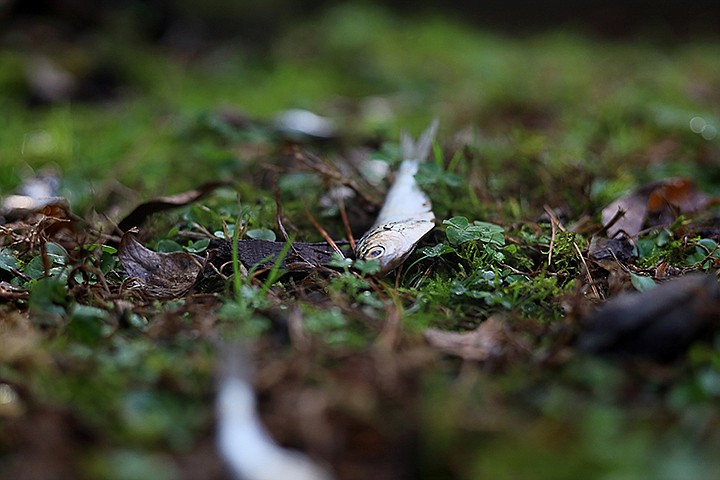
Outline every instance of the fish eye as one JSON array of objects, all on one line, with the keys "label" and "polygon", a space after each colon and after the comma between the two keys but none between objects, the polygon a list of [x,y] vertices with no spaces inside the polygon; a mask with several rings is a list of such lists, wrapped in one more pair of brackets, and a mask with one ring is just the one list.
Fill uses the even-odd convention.
[{"label": "fish eye", "polygon": [[381,256],[385,252],[385,248],[382,246],[374,246],[365,254],[365,258],[368,259],[376,259]]}]

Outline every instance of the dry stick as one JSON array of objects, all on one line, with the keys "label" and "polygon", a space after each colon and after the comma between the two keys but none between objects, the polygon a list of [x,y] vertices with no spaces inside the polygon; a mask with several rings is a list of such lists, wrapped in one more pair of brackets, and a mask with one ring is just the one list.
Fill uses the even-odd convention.
[{"label": "dry stick", "polygon": [[553,250],[556,237],[557,228],[559,228],[563,231],[566,231],[565,227],[563,226],[553,210],[547,205],[544,205],[544,210],[548,215],[551,221],[551,239],[549,247],[548,258],[547,262],[549,267],[551,265],[552,257]]},{"label": "dry stick", "polygon": [[341,217],[351,249],[355,251],[356,244],[350,227],[347,215],[345,208],[344,199],[339,195],[338,201],[338,205]]},{"label": "dry stick", "polygon": [[555,225],[559,228],[564,232],[568,231],[564,227],[555,213],[548,205],[544,205],[544,211],[547,213],[551,220],[551,224]]},{"label": "dry stick", "polygon": [[208,237],[212,238],[216,238],[214,234],[210,232],[207,228],[195,222],[191,222],[191,227],[192,227],[200,231],[200,232]]},{"label": "dry stick", "polygon": [[285,241],[289,241],[289,237],[283,224],[282,219],[283,212],[281,203],[280,198],[280,192],[276,176],[273,176],[273,187],[276,206],[276,216],[275,220],[278,228],[281,232]]},{"label": "dry stick", "polygon": [[549,249],[547,257],[547,264],[549,269],[552,262],[552,257],[556,235],[557,228],[556,217],[551,212],[547,206],[545,206],[546,211],[550,215],[551,223],[551,238],[549,246]]},{"label": "dry stick", "polygon": [[595,294],[596,298],[600,299],[604,299],[604,295],[601,294],[597,288],[593,279],[590,273],[589,268],[576,242],[573,241],[573,246],[574,246],[585,269],[587,277],[594,294]]},{"label": "dry stick", "polygon": [[720,247],[720,244],[716,244],[714,248],[711,250],[708,249],[702,245],[696,242],[696,246],[698,246],[708,252],[706,256],[700,263],[700,265],[704,265],[707,261],[712,259],[714,254],[717,252]]},{"label": "dry stick", "polygon": [[401,276],[401,275],[403,272],[404,263],[401,263],[397,269],[395,281],[395,288],[398,289],[399,287],[399,283]]},{"label": "dry stick", "polygon": [[307,217],[316,229],[330,246],[335,250],[335,252],[344,257],[344,253],[339,248],[329,235],[320,225],[308,210],[306,208],[305,213]]}]

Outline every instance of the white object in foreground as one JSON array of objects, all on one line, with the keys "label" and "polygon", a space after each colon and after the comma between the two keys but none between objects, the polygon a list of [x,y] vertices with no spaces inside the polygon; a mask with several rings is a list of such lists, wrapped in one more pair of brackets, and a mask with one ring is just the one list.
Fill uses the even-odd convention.
[{"label": "white object in foreground", "polygon": [[332,480],[333,476],[302,453],[284,448],[275,443],[264,428],[257,414],[255,395],[249,384],[240,377],[226,377],[221,382],[216,404],[218,425],[217,438],[218,446],[221,456],[229,466],[236,478],[243,480]]}]

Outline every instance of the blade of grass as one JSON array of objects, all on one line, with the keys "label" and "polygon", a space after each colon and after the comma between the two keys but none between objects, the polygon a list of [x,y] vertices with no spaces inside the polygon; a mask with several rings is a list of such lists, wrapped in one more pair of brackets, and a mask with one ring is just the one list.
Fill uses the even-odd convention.
[{"label": "blade of grass", "polygon": [[292,245],[293,238],[291,236],[285,243],[282,248],[277,257],[261,289],[260,294],[265,295],[269,289],[272,284],[283,274],[280,273],[280,267],[283,261],[286,256]]},{"label": "blade of grass", "polygon": [[233,291],[236,299],[240,297],[243,280],[240,274],[240,265],[238,249],[240,230],[238,227],[241,223],[241,217],[239,214],[238,216],[233,230],[231,256],[233,273]]}]

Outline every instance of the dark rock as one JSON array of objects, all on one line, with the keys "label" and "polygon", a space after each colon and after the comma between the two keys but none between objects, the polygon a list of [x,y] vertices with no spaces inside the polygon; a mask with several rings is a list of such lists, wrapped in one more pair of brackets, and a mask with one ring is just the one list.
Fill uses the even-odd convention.
[{"label": "dark rock", "polygon": [[720,287],[715,276],[697,273],[671,280],[643,293],[628,293],[619,295],[598,308],[581,322],[582,329],[578,339],[578,348],[585,352],[623,357],[647,357],[662,361],[672,361],[685,351],[690,344],[717,328],[720,324]]}]

